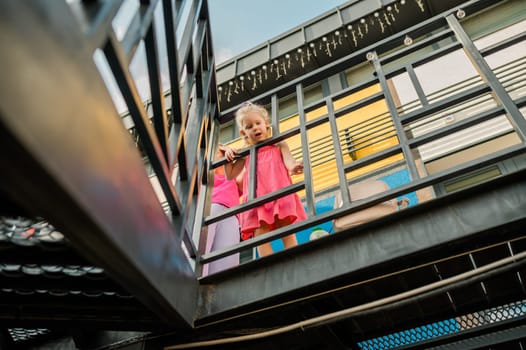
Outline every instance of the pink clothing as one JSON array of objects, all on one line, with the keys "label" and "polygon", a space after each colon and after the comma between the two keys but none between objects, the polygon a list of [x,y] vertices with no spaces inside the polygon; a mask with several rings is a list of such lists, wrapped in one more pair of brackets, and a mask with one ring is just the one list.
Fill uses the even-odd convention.
[{"label": "pink clothing", "polygon": [[[306,213],[298,195],[294,193],[266,203],[259,207],[248,210],[239,214],[241,229],[241,237],[244,241],[254,236],[254,230],[261,226],[261,222],[265,223],[273,229],[276,218],[282,220],[287,218],[293,223],[307,219]],[[259,148],[257,159],[257,175],[256,198],[293,184],[292,183],[289,172],[285,166],[279,146],[274,145],[270,145]],[[242,203],[246,202],[248,197],[250,157],[246,156],[245,169],[243,180],[243,190]]]},{"label": "pink clothing", "polygon": [[240,196],[236,181],[234,180],[227,180],[224,175],[215,173],[214,176],[214,182],[212,195],[211,202],[214,203],[220,204],[229,208],[240,204],[239,198]]}]

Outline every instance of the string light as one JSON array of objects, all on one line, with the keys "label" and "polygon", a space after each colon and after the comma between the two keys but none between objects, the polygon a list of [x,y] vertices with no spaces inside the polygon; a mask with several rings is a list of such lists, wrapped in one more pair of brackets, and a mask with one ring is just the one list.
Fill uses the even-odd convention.
[{"label": "string light", "polygon": [[342,43],[342,39],[343,41],[341,34],[340,36],[340,31],[336,30],[334,33],[334,34],[338,39],[338,44],[341,45]]},{"label": "string light", "polygon": [[256,71],[252,70],[250,73],[252,77],[253,84],[252,86],[252,90],[255,90],[257,87],[257,81],[255,77],[256,75]]},{"label": "string light", "polygon": [[[293,62],[302,68],[306,67],[307,63],[321,55],[321,57],[331,58],[335,55],[335,51],[346,42],[354,46],[354,48],[359,48],[361,42],[370,31],[385,34],[388,28],[395,23],[398,15],[406,4],[408,0],[399,0],[387,6],[378,8],[370,14],[360,18],[355,22],[346,24],[340,29],[336,30],[332,33],[310,42],[292,52],[271,60],[268,64],[264,64],[251,70],[248,74],[239,76],[218,87],[219,103],[224,95],[230,103],[232,96],[248,90],[255,90],[270,79],[277,81],[288,76]],[[425,12],[424,0],[413,0],[421,12]],[[413,39],[407,34],[402,42],[407,46],[412,45]],[[457,18],[465,18],[465,12],[460,8],[456,13]],[[366,54],[367,61],[373,60],[375,55],[372,51]]]},{"label": "string light", "polygon": [[241,91],[245,91],[244,80],[244,76],[240,76],[239,79],[241,83]]},{"label": "string light", "polygon": [[415,0],[417,4],[418,5],[421,12],[425,12],[424,4],[422,0]]}]

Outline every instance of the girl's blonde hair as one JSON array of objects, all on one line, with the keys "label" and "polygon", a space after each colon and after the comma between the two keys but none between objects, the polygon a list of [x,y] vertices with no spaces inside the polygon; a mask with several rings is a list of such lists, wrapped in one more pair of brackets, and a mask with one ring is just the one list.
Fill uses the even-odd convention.
[{"label": "girl's blonde hair", "polygon": [[242,106],[236,111],[235,116],[236,122],[239,129],[241,130],[243,126],[242,123],[244,118],[251,112],[258,112],[265,120],[265,121],[269,122],[269,120],[268,111],[262,106],[261,105],[249,102],[246,102],[242,104]]}]

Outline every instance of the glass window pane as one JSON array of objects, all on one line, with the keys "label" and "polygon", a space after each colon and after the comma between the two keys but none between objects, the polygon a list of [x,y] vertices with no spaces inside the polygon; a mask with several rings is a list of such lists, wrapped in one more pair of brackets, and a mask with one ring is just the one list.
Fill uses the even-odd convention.
[{"label": "glass window pane", "polygon": [[473,78],[477,79],[470,86],[480,80],[477,72],[465,54],[462,50],[457,50],[420,66],[415,68],[415,72],[426,95],[430,101],[434,101],[439,100],[448,96],[441,93],[447,88],[468,81]]}]

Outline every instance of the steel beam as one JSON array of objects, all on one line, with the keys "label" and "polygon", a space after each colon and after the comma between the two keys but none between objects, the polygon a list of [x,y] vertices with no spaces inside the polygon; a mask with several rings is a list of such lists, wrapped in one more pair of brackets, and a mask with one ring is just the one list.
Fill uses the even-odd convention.
[{"label": "steel beam", "polygon": [[[501,228],[526,219],[526,184],[524,170],[511,176],[493,181],[475,189],[437,199],[406,210],[381,222],[373,222],[321,239],[319,244],[305,244],[275,255],[270,259],[261,259],[218,276],[213,280],[214,288],[205,289],[202,297],[207,299],[206,309],[200,309],[197,322],[207,323],[207,318],[220,318],[223,312],[237,310],[249,312],[288,300],[287,293],[296,293],[302,290],[306,293],[315,286],[348,276],[367,268],[371,268],[431,249],[435,249],[460,239],[469,238],[476,241],[477,234],[491,231],[500,232]],[[243,286],[257,286],[257,288],[243,288]]]},{"label": "steel beam", "polygon": [[197,298],[197,282],[192,269],[176,239],[176,232],[165,214],[148,178],[140,155],[123,125],[93,59],[93,51],[81,43],[87,40],[65,2],[17,1],[0,2],[0,36],[2,80],[0,87],[0,153],[3,169],[0,175],[0,187],[11,199],[34,214],[44,217],[60,230],[84,257],[93,263],[104,268],[108,274],[163,320],[175,327],[188,328],[192,324]]}]

